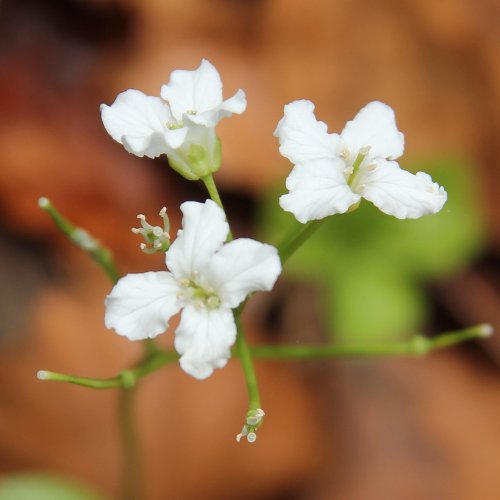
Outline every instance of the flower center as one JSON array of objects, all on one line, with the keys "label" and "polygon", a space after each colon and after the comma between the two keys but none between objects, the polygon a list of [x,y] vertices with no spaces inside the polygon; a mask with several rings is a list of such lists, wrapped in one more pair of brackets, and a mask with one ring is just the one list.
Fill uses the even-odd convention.
[{"label": "flower center", "polygon": [[[351,166],[349,166],[344,169],[344,173],[346,174],[348,184],[351,188],[353,192],[360,194],[364,190],[364,185],[359,183],[359,176],[360,168],[365,159],[368,155],[371,148],[370,146],[365,146],[360,149]],[[375,169],[377,165],[368,165],[367,170],[371,171]],[[341,155],[347,163],[346,156]]]},{"label": "flower center", "polygon": [[199,285],[193,280],[184,279],[180,282],[184,290],[178,294],[178,297],[189,301],[199,308],[217,309],[221,304],[220,299],[212,288],[205,288]]},{"label": "flower center", "polygon": [[167,123],[167,128],[170,130],[175,130],[183,128],[183,126],[184,126],[182,122],[177,123],[175,122],[169,122],[171,123]]}]

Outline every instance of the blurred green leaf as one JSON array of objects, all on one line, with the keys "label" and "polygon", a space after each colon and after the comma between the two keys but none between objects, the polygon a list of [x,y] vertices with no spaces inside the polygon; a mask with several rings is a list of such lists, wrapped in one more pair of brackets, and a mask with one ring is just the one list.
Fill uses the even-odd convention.
[{"label": "blurred green leaf", "polygon": [[[400,220],[385,215],[368,202],[363,201],[359,209],[349,214],[338,215],[327,218],[309,241],[287,262],[286,270],[297,277],[317,279],[326,290],[325,307],[330,326],[337,339],[356,341],[390,339],[413,332],[424,322],[426,309],[421,287],[425,282],[441,278],[458,271],[465,266],[482,247],[484,234],[472,168],[459,161],[450,159],[419,162],[419,169],[430,172],[435,180],[446,187],[448,200],[441,213],[416,220]],[[275,192],[264,201],[260,221],[264,239],[277,243],[283,235],[299,224],[292,215],[280,209],[277,200],[280,193]]]},{"label": "blurred green leaf", "polygon": [[105,500],[105,497],[96,494],[78,483],[58,477],[40,473],[27,473],[8,476],[0,479],[0,500]]},{"label": "blurred green leaf", "polygon": [[338,279],[331,277],[331,285],[326,287],[324,301],[327,322],[331,332],[335,332],[335,340],[342,343],[348,343],[353,340],[359,342],[376,340],[381,341],[389,341],[399,339],[404,335],[413,333],[419,326],[426,309],[424,297],[419,288],[415,286],[401,274],[385,267],[380,266],[378,262],[367,259],[359,265],[353,267],[350,271],[345,273]]}]

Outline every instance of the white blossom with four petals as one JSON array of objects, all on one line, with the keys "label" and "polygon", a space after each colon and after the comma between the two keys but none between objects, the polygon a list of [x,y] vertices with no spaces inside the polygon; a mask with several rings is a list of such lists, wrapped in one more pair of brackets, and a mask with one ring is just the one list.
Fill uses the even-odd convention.
[{"label": "white blossom with four petals", "polygon": [[223,100],[221,78],[215,67],[208,61],[204,59],[196,70],[176,70],[171,73],[169,82],[161,87],[161,97],[149,96],[138,90],[129,89],[119,94],[112,106],[101,104],[101,117],[107,132],[129,152],[140,157],[145,156],[153,158],[166,154],[172,167],[188,179],[195,180],[218,169],[220,165],[220,145],[214,129],[222,118],[243,113],[247,107],[245,93],[240,89],[229,99]]},{"label": "white blossom with four petals", "polygon": [[182,228],[166,254],[167,271],[130,274],[120,279],[106,299],[105,325],[131,340],[153,338],[167,329],[170,318],[182,309],[181,319],[175,333],[175,348],[181,356],[180,363],[184,371],[199,379],[207,378],[215,368],[223,367],[230,356],[230,347],[234,343],[237,331],[232,309],[236,308],[250,293],[261,290],[270,291],[281,271],[281,264],[275,247],[250,239],[242,238],[225,243],[229,230],[223,210],[210,199],[204,203],[186,202],[181,205],[183,216]]},{"label": "white blossom with four petals", "polygon": [[289,193],[280,197],[280,204],[283,209],[292,213],[302,223],[323,218],[330,215],[347,212],[364,198],[372,203],[385,213],[401,219],[412,219],[440,211],[447,199],[447,192],[423,172],[411,173],[400,168],[395,160],[404,153],[404,136],[397,128],[393,109],[378,101],[370,102],[348,123],[340,134],[328,134],[326,124],[315,119],[313,103],[307,100],[297,100],[285,106],[284,114],[275,131],[280,143],[280,153],[295,164],[285,183]]}]

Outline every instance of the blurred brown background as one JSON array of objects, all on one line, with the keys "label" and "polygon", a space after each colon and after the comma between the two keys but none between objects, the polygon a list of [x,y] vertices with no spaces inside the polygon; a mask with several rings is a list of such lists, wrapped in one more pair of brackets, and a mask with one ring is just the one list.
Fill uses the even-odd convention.
[{"label": "blurred brown background", "polygon": [[[433,309],[430,325],[460,327],[488,320],[500,331],[499,213],[498,112],[500,102],[499,7],[495,0],[311,1],[288,0],[3,0],[0,6],[0,260],[0,472],[47,471],[78,479],[117,499],[120,453],[115,417],[116,394],[36,381],[35,372],[42,368],[90,376],[111,376],[137,359],[139,347],[103,328],[103,299],[111,287],[92,262],[67,243],[37,206],[38,196],[47,196],[69,217],[113,248],[119,268],[125,272],[162,269],[161,258],[142,255],[130,230],[139,211],[152,216],[165,204],[178,228],[178,203],[187,199],[205,199],[201,187],[183,182],[163,162],[132,157],[106,135],[99,118],[99,103],[111,103],[119,91],[133,87],[155,96],[173,68],[194,69],[205,56],[220,70],[227,97],[241,87],[248,93],[248,112],[220,123],[219,133],[223,144],[223,169],[216,175],[238,234],[252,235],[255,201],[272,183],[282,182],[291,165],[280,156],[272,133],[287,101],[305,97],[316,103],[318,117],[336,132],[369,100],[379,99],[393,106],[406,137],[406,155],[455,152],[470,159],[478,185],[477,197],[488,234],[484,249],[463,271],[428,288]],[[267,418],[255,447],[233,441],[245,413],[246,397],[240,367],[235,361],[203,383],[189,378],[175,366],[161,370],[143,382],[138,392],[137,413],[144,452],[146,483],[145,499],[194,499],[497,500],[500,496],[500,345],[494,337],[486,343],[472,344],[421,360],[257,364]],[[304,330],[308,342],[322,339],[314,286],[295,283],[253,303],[248,319],[253,342],[284,340]]]}]

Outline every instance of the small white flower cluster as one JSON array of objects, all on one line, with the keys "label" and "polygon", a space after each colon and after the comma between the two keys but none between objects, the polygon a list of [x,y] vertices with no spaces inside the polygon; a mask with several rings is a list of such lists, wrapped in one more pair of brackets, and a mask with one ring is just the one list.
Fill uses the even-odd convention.
[{"label": "small white flower cluster", "polygon": [[295,165],[285,182],[289,193],[280,198],[280,204],[283,209],[292,213],[302,223],[340,213],[344,213],[356,207],[362,198],[370,201],[384,213],[402,219],[413,219],[440,211],[447,199],[446,191],[431,179],[428,174],[421,172],[414,174],[401,169],[395,160],[404,153],[404,136],[397,128],[393,109],[378,101],[371,102],[362,109],[353,120],[347,123],[341,134],[327,134],[327,125],[315,119],[313,102],[299,99],[285,106],[285,112],[275,131],[280,143],[280,152]]},{"label": "small white flower cluster", "polygon": [[[202,379],[226,364],[237,334],[233,311],[252,292],[271,289],[282,270],[277,248],[245,238],[227,242],[229,227],[222,209],[210,199],[204,203],[186,202],[181,205],[183,216],[182,228],[171,246],[165,210],[159,213],[164,219],[164,227],[150,226],[141,215],[141,227],[134,230],[145,238],[144,251],[164,250],[168,271],[129,274],[120,280],[106,299],[105,325],[131,340],[153,338],[167,329],[170,318],[182,310],[180,322],[176,330],[175,347],[179,354],[181,367],[192,376]],[[405,137],[397,129],[393,109],[377,100],[368,104],[348,123],[340,134],[328,134],[326,125],[315,118],[313,103],[301,99],[287,105],[275,133],[279,140],[281,153],[295,165],[285,182],[289,192],[280,198],[281,208],[294,214],[301,223],[353,210],[364,197],[385,213],[401,219],[414,218],[440,211],[447,198],[447,193],[424,172],[413,174],[401,169],[394,160],[403,154]],[[221,78],[212,64],[203,59],[195,71],[176,70],[172,73],[168,84],[161,86],[161,97],[148,96],[137,90],[128,90],[119,95],[111,106],[101,105],[102,117],[106,130],[132,154],[153,158],[166,153],[172,167],[187,179],[197,180],[206,177],[220,167],[220,145],[214,129],[221,118],[245,111],[246,99],[242,89],[229,99],[223,100]],[[252,441],[264,415],[261,411],[248,416],[247,423],[238,437]]]},{"label": "small white flower cluster", "polygon": [[230,348],[236,337],[236,327],[232,311],[251,293],[260,290],[271,290],[281,271],[281,264],[275,247],[242,237],[225,244],[229,231],[223,210],[211,199],[204,203],[186,202],[181,205],[183,215],[182,228],[165,254],[168,271],[129,274],[118,281],[106,300],[105,322],[107,327],[132,340],[153,338],[167,330],[170,318],[182,310],[180,322],[175,333],[175,348],[181,356],[180,363],[185,372],[199,379],[207,378],[215,368],[223,368],[230,356]]},{"label": "small white flower cluster", "polygon": [[246,97],[243,91],[239,90],[230,98],[223,101],[222,94],[222,84],[219,74],[213,65],[205,59],[195,71],[177,70],[171,73],[170,82],[161,87],[160,97],[149,96],[137,90],[130,89],[118,95],[112,106],[101,104],[101,117],[107,132],[129,152],[141,157],[145,156],[154,158],[164,154],[168,156],[170,166],[186,178],[192,180],[197,180],[217,170],[220,165],[220,144],[215,132],[216,125],[222,118],[243,113],[246,108]]}]

